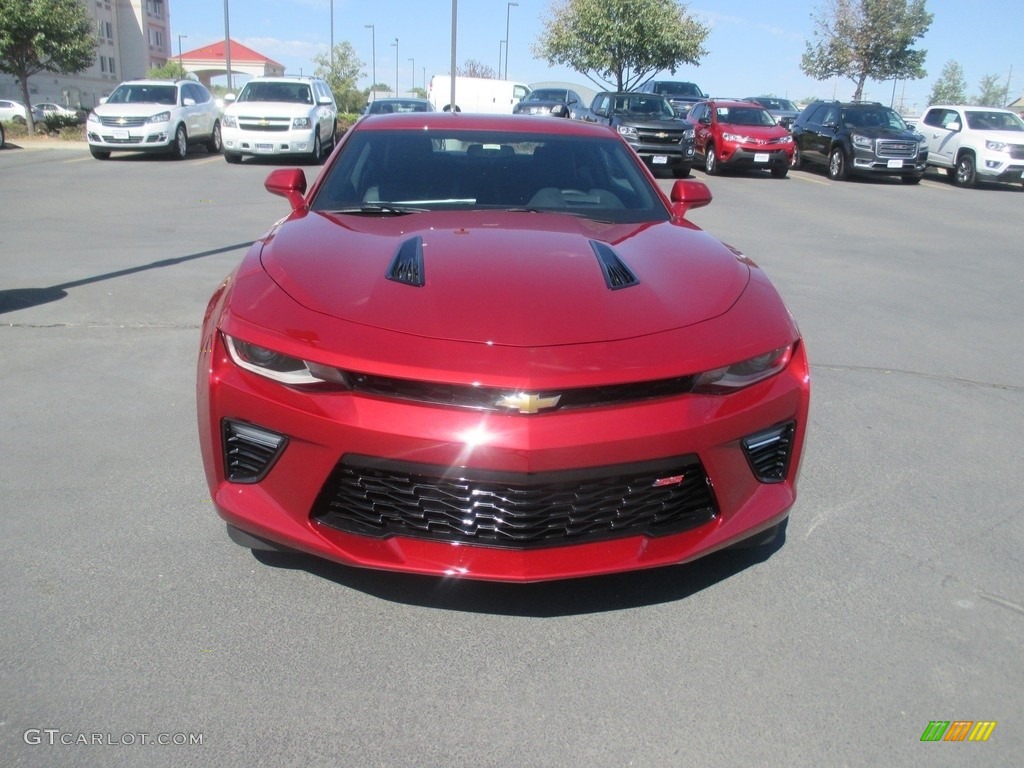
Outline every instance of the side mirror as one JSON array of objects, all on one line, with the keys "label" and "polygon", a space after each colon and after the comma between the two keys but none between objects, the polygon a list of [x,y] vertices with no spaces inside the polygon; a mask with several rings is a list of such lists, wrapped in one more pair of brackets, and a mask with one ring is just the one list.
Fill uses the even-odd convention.
[{"label": "side mirror", "polygon": [[946,129],[955,132],[959,132],[962,130],[962,126],[960,122],[956,121],[949,123],[946,127]]},{"label": "side mirror", "polygon": [[319,104],[323,106],[330,106],[334,103],[330,97],[324,96],[319,99]]},{"label": "side mirror", "polygon": [[682,219],[690,209],[707,206],[712,200],[712,193],[704,182],[693,180],[676,180],[671,190],[670,197],[673,212],[678,219]]},{"label": "side mirror", "polygon": [[600,107],[596,107],[591,110],[594,115],[601,117],[607,117],[607,112],[604,108]]},{"label": "side mirror", "polygon": [[273,194],[285,197],[289,200],[293,211],[306,210],[304,196],[307,186],[305,175],[302,169],[292,168],[290,169],[277,169],[271,172],[265,181],[265,188]]},{"label": "side mirror", "polygon": [[194,98],[188,97],[182,98],[182,106],[187,107],[195,106],[196,102]]},{"label": "side mirror", "polygon": [[700,124],[705,125],[709,125],[711,124],[711,120],[709,116],[705,115],[705,116],[700,117],[699,122]]},{"label": "side mirror", "polygon": [[232,93],[226,93],[223,98],[225,102],[230,103],[234,102],[237,98],[236,94]]}]

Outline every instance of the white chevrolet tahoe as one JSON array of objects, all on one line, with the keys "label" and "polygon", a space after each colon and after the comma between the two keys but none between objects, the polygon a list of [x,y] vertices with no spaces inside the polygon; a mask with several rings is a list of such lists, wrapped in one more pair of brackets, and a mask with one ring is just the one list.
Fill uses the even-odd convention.
[{"label": "white chevrolet tahoe", "polygon": [[322,161],[328,148],[333,148],[336,139],[337,107],[332,93],[325,80],[306,76],[255,77],[248,81],[236,98],[230,93],[224,98],[228,103],[221,120],[224,158],[230,163],[239,163],[243,155],[301,155],[318,164]]},{"label": "white chevrolet tahoe", "polygon": [[975,106],[935,105],[927,108],[915,127],[927,140],[929,165],[944,169],[956,185],[968,187],[973,186],[979,181],[992,181],[1024,183],[1024,121],[1011,110]]}]

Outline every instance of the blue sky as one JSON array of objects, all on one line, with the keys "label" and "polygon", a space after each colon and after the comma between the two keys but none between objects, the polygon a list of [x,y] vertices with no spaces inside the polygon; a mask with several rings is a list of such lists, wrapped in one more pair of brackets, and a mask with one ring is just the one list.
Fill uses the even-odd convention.
[{"label": "blue sky", "polygon": [[[711,94],[740,97],[770,93],[800,100],[813,96],[850,98],[854,85],[848,80],[817,82],[803,75],[798,64],[812,30],[811,12],[826,1],[794,2],[790,0],[735,0],[725,3],[689,2],[688,11],[712,29],[705,46],[710,52],[697,67],[684,66],[673,79],[692,80]],[[926,7],[935,16],[930,31],[919,45],[928,51],[926,79],[898,84],[895,96],[911,110],[921,108],[947,60],[955,59],[963,68],[971,95],[984,75],[998,75],[1003,86],[1010,76],[1010,99],[1024,94],[1024,42],[1020,0],[929,0]],[[353,45],[367,73],[360,86],[370,85],[372,42],[375,38],[377,81],[392,84],[396,79],[396,37],[399,88],[422,86],[424,77],[449,71],[452,0],[333,0],[335,44],[346,41]],[[509,22],[508,77],[528,83],[562,80],[593,87],[582,75],[535,58],[529,49],[539,36],[553,0],[518,0],[518,6],[487,0],[463,0],[458,5],[456,59],[459,65],[472,58],[497,70],[501,43]],[[230,37],[285,65],[289,74],[313,73],[312,56],[329,48],[331,0],[229,0]],[[224,38],[224,3],[216,0],[169,0],[172,45],[177,54],[177,35],[188,35],[181,43],[186,51]],[[889,102],[894,95],[892,83],[869,83],[865,97]]]}]

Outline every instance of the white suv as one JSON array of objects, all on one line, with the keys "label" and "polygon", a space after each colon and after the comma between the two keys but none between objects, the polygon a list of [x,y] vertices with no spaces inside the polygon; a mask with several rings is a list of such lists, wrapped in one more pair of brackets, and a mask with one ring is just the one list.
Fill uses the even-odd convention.
[{"label": "white suv", "polygon": [[190,80],[135,80],[122,83],[88,115],[86,133],[91,154],[98,159],[108,159],[112,151],[130,150],[168,153],[176,159],[185,159],[190,144],[204,143],[212,154],[221,151],[220,107],[206,88],[198,82]]},{"label": "white suv", "polygon": [[946,169],[953,183],[967,187],[974,186],[977,181],[998,181],[1024,183],[1024,122],[1011,110],[978,106],[935,105],[928,107],[916,125],[917,130],[925,136],[928,147],[928,165]]},{"label": "white suv", "polygon": [[223,117],[224,156],[228,163],[238,163],[244,155],[273,155],[300,154],[317,163],[322,162],[327,147],[333,148],[336,138],[337,108],[332,92],[324,80],[311,77],[282,77],[256,77],[247,82],[236,99],[231,93],[226,96],[227,105]]}]

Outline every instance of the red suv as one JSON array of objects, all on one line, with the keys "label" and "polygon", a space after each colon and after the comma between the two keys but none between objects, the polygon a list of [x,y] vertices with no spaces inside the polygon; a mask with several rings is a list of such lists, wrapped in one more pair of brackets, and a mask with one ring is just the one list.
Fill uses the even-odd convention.
[{"label": "red suv", "polygon": [[689,112],[687,120],[695,126],[695,154],[703,156],[705,173],[715,175],[725,168],[758,169],[770,169],[773,178],[782,178],[786,176],[793,156],[794,146],[790,132],[779,124],[765,108],[755,103],[740,101],[711,99],[697,103]]}]

